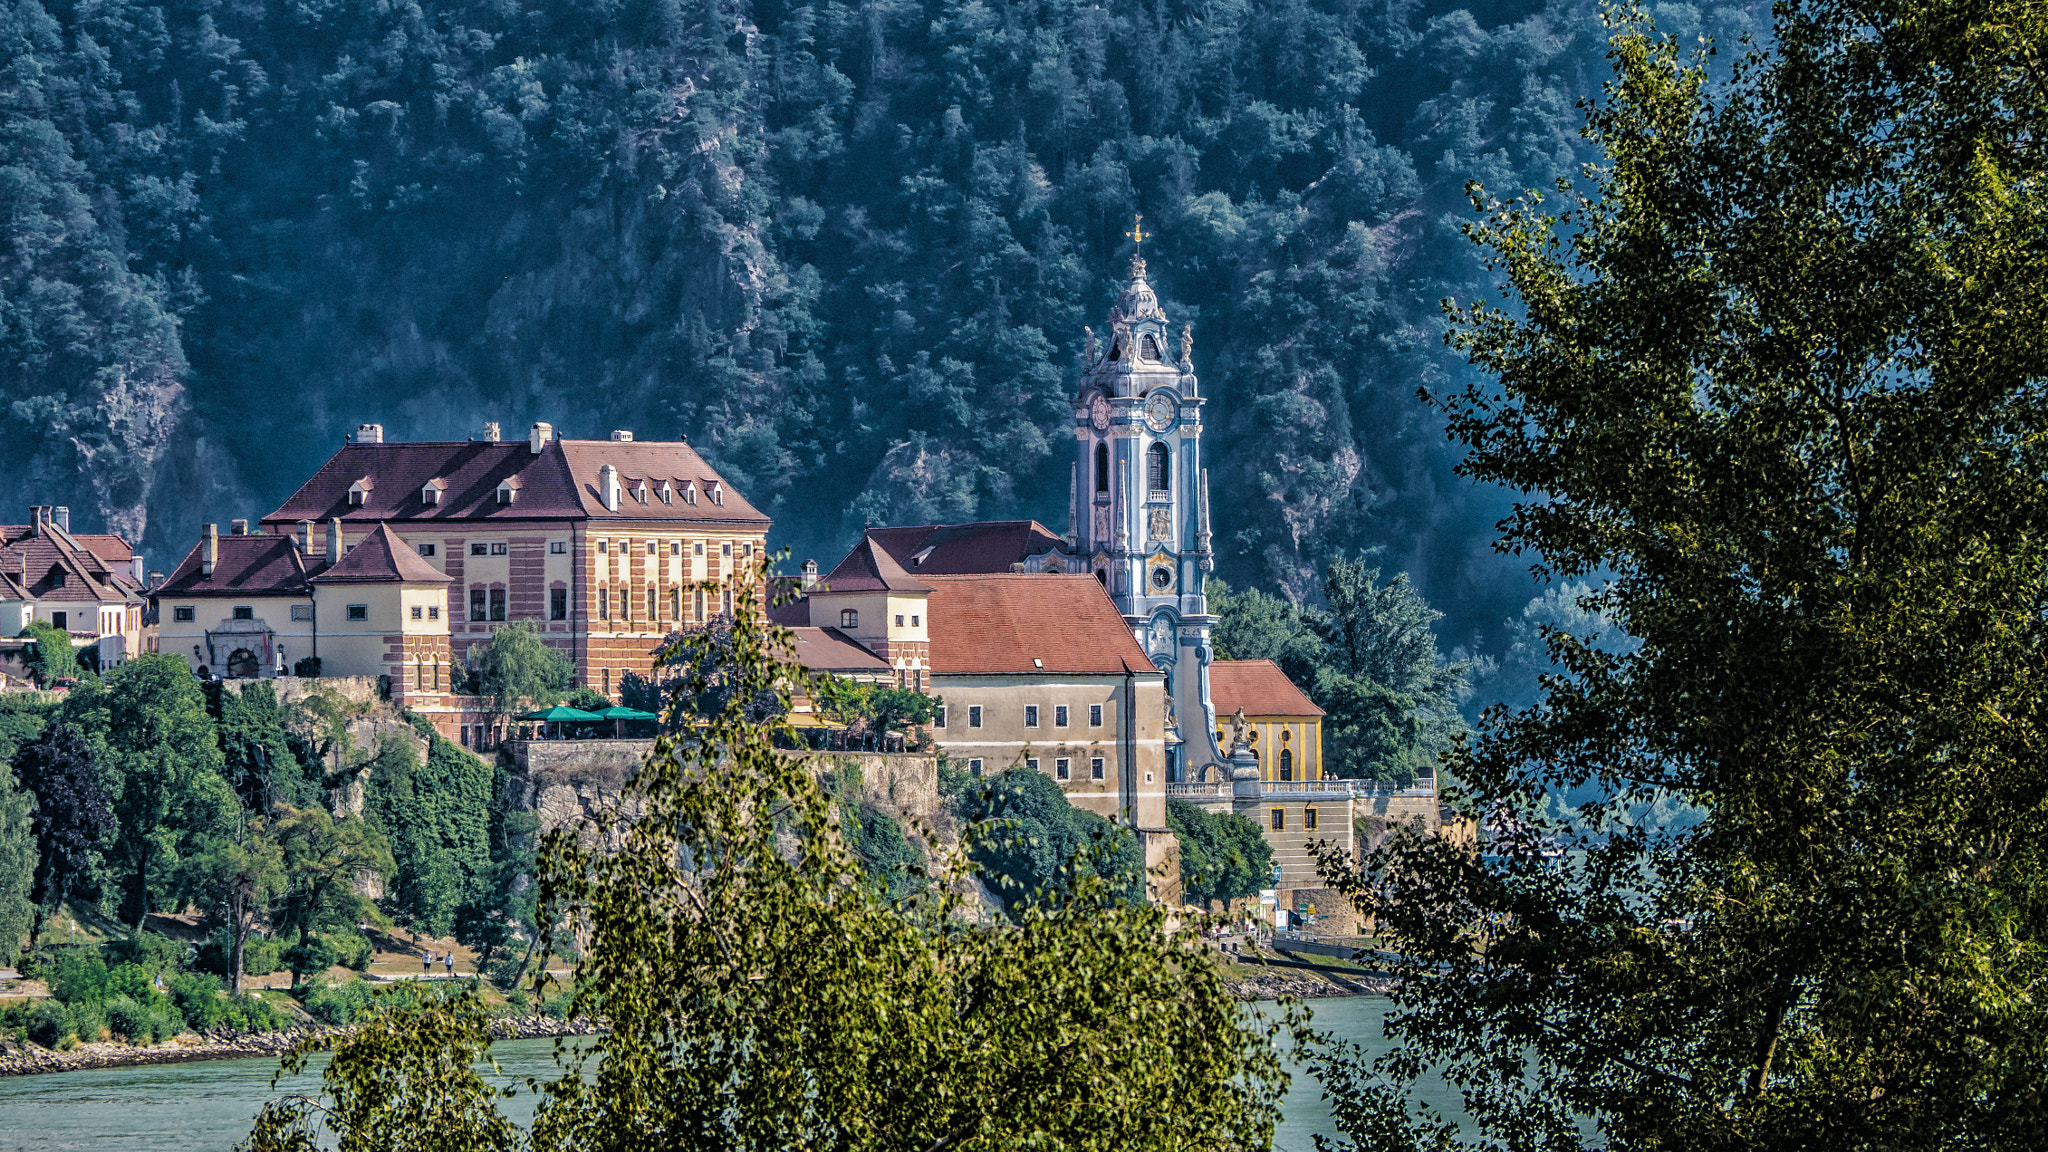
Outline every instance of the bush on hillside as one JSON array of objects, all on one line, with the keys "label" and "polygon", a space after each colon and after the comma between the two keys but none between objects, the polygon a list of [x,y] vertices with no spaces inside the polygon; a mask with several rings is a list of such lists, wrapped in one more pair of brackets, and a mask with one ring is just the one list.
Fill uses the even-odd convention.
[{"label": "bush on hillside", "polygon": [[303,989],[301,1002],[309,1014],[330,1025],[341,1026],[352,1023],[371,1004],[372,990],[367,980],[358,978],[342,985],[330,985],[317,982]]}]

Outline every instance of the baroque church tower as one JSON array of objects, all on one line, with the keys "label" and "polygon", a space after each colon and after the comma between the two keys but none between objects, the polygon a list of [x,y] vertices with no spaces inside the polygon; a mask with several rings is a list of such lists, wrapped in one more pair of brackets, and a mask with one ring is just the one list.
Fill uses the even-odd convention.
[{"label": "baroque church tower", "polygon": [[[1134,255],[1129,280],[1109,314],[1106,334],[1087,329],[1083,372],[1073,404],[1078,457],[1071,480],[1068,541],[1076,566],[1100,579],[1154,663],[1168,675],[1168,780],[1197,780],[1224,762],[1215,740],[1216,719],[1209,688],[1213,618],[1208,612],[1204,587],[1213,563],[1205,465],[1201,453],[1203,402],[1193,368],[1191,326],[1182,325],[1174,352],[1169,349],[1170,323],[1146,277],[1146,261]],[[1141,245],[1145,237],[1141,218],[1129,237]]]}]

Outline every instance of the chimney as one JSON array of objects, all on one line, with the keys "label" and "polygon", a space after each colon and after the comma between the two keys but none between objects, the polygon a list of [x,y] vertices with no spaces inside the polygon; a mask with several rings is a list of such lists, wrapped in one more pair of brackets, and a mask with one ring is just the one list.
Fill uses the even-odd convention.
[{"label": "chimney", "polygon": [[628,430],[613,430],[610,435],[610,439],[615,442],[633,442],[633,433]]},{"label": "chimney", "polygon": [[329,564],[338,563],[343,554],[343,540],[342,519],[338,516],[330,519],[328,526],[326,552],[327,559]]},{"label": "chimney", "polygon": [[45,535],[48,516],[48,506],[31,506],[31,515],[30,522],[33,534],[38,536]]},{"label": "chimney", "polygon": [[313,542],[312,532],[313,522],[309,519],[302,519],[297,522],[298,528],[297,538],[300,551],[310,556]]},{"label": "chimney", "polygon": [[807,592],[816,584],[818,577],[818,565],[815,559],[807,559],[802,567],[801,587]]},{"label": "chimney", "polygon": [[154,588],[162,584],[164,577],[163,572],[152,570],[147,573],[147,587]]},{"label": "chimney", "polygon": [[483,426],[482,440],[489,442],[497,442],[500,437],[500,425],[496,422],[486,422]]},{"label": "chimney", "polygon": [[546,422],[536,422],[530,427],[529,440],[530,452],[536,455],[540,454],[548,442],[552,439],[554,432],[552,425]]},{"label": "chimney", "polygon": [[57,506],[51,509],[51,522],[59,529],[68,534],[70,530],[70,511],[68,506]]},{"label": "chimney", "polygon": [[249,520],[239,518],[231,520],[231,535],[240,536],[245,536],[249,534]]},{"label": "chimney", "polygon": [[134,554],[131,558],[131,573],[133,582],[142,587],[148,587],[150,582],[145,579],[146,572],[144,560],[142,554]]},{"label": "chimney", "polygon": [[218,529],[215,523],[204,524],[201,563],[201,577],[210,580],[216,568],[218,557]]},{"label": "chimney", "polygon": [[383,440],[383,428],[381,424],[360,424],[356,432],[356,444],[381,444]]},{"label": "chimney", "polygon": [[618,471],[614,466],[607,464],[600,469],[600,491],[607,510],[615,512],[619,510],[621,490]]}]

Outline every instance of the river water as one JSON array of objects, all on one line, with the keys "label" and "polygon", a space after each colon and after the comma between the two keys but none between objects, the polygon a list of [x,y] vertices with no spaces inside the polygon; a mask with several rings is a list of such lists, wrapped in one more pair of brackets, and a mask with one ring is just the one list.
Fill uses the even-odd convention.
[{"label": "river water", "polygon": [[[224,1152],[245,1136],[261,1104],[276,1095],[318,1087],[318,1066],[271,1089],[278,1061],[263,1058],[0,1078],[0,1151],[91,1152]],[[1335,1135],[1316,1081],[1298,1072],[1292,1081],[1274,1143],[1277,1152],[1314,1152],[1314,1135]],[[1372,996],[1312,1001],[1315,1027],[1378,1051],[1386,1046],[1379,1029],[1386,1002]],[[500,1084],[556,1076],[551,1039],[494,1043],[492,1050],[501,1068]],[[535,1097],[525,1091],[500,1105],[521,1126],[530,1120]],[[1444,1089],[1430,1102],[1455,1114],[1456,1097]]]}]

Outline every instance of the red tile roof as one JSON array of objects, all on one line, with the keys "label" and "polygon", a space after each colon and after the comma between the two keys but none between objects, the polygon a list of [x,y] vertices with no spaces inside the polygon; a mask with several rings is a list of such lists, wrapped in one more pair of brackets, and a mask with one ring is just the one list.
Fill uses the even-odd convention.
[{"label": "red tile roof", "polygon": [[790,630],[794,637],[789,658],[809,670],[842,674],[871,674],[892,672],[892,665],[836,629],[811,627],[795,627]]},{"label": "red tile roof", "polygon": [[1307,697],[1272,660],[1225,660],[1212,662],[1209,669],[1211,698],[1219,719],[1232,716],[1240,707],[1247,716],[1321,717],[1326,714]]},{"label": "red tile roof", "polygon": [[204,541],[194,547],[161,585],[151,591],[153,596],[168,598],[193,598],[213,596],[308,595],[308,562],[289,535],[219,535],[216,567],[211,577],[201,576],[201,557]]},{"label": "red tile roof", "polygon": [[91,549],[87,542],[119,541],[119,537],[75,537],[51,524],[39,533],[33,525],[0,525],[0,571],[5,571],[25,597],[49,602],[80,603],[127,602],[141,595],[124,563],[118,568]]},{"label": "red tile roof", "polygon": [[933,589],[927,603],[931,669],[938,674],[1011,673],[1115,674],[1156,671],[1103,587],[1091,575],[1005,573],[926,577]]},{"label": "red tile roof", "polygon": [[394,536],[388,525],[380,524],[359,542],[347,548],[341,560],[311,579],[315,584],[422,583],[446,584],[450,578],[420,557],[413,548]]},{"label": "red tile roof", "polygon": [[931,586],[911,577],[898,561],[876,543],[872,531],[820,582],[814,592],[929,591]]},{"label": "red tile roof", "polygon": [[[577,441],[553,439],[536,455],[525,440],[349,444],[341,448],[286,502],[263,519],[265,525],[288,526],[300,520],[324,521],[337,516],[347,521],[514,521],[540,519],[676,520],[767,525],[767,519],[736,492],[687,444],[676,442]],[[623,494],[617,512],[605,509],[599,471],[607,463],[617,469]],[[678,493],[668,504],[652,493],[643,505],[630,494],[642,478],[657,492],[665,478]],[[421,491],[431,479],[445,485],[438,504],[424,503]],[[366,477],[371,483],[361,506],[348,503],[350,487]],[[497,503],[497,490],[508,478],[516,481],[517,497],[509,504]],[[687,481],[699,494],[692,505],[679,494]],[[714,503],[705,491],[716,483],[723,503]]]},{"label": "red tile roof", "polygon": [[933,575],[1012,572],[1012,565],[1036,555],[1063,547],[1063,539],[1033,520],[874,528],[868,529],[865,538],[877,544],[909,572],[918,576]]}]

